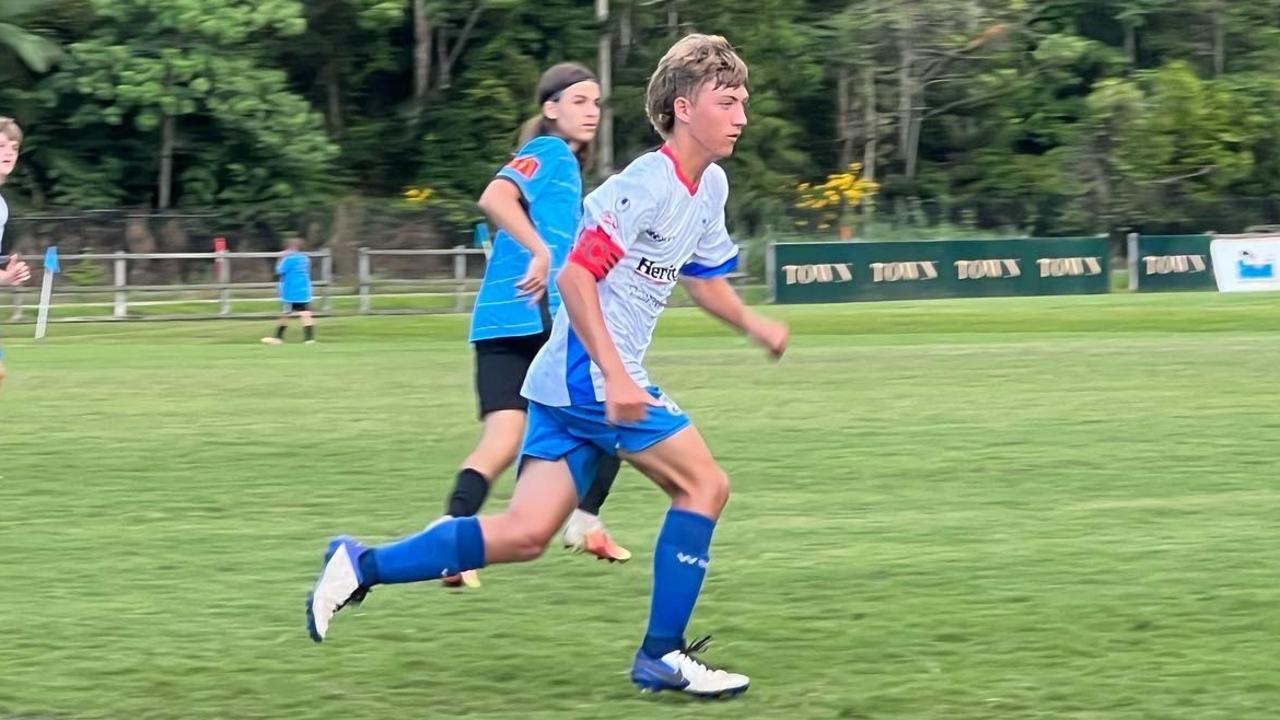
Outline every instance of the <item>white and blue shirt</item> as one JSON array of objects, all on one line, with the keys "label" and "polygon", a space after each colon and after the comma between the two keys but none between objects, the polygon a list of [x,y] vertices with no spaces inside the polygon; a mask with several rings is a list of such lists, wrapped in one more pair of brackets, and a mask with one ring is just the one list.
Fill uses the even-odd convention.
[{"label": "white and blue shirt", "polygon": [[[514,158],[496,174],[513,183],[520,191],[532,223],[550,252],[551,260],[546,300],[550,312],[553,316],[561,304],[554,280],[566,261],[581,217],[582,183],[579,162],[567,142],[558,136],[542,135],[531,140],[518,150]],[[531,255],[520,243],[501,229],[496,235],[471,319],[470,341],[541,334],[545,331],[542,309],[520,294],[516,287],[527,271]]]},{"label": "white and blue shirt", "polygon": [[9,211],[7,203],[0,195],[0,254],[3,250],[3,239],[4,231],[9,215]]},{"label": "white and blue shirt", "polygon": [[[680,277],[708,278],[725,276],[736,267],[738,250],[725,228],[724,208],[728,192],[726,175],[718,165],[709,165],[698,185],[692,185],[680,173],[667,146],[641,156],[586,197],[581,228],[604,231],[625,253],[598,285],[605,324],[629,374],[643,388],[651,384],[642,363],[660,315]],[[571,326],[566,311],[562,308],[555,317],[552,334],[529,368],[522,392],[531,401],[559,407],[604,401],[603,377]]]}]

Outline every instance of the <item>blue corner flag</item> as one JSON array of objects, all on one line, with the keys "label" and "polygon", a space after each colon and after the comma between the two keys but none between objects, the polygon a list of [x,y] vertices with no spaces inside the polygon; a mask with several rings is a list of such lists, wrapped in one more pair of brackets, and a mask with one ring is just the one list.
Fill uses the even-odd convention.
[{"label": "blue corner flag", "polygon": [[56,273],[60,272],[60,268],[56,246],[51,246],[47,248],[44,258],[43,265],[45,272],[52,273]]}]

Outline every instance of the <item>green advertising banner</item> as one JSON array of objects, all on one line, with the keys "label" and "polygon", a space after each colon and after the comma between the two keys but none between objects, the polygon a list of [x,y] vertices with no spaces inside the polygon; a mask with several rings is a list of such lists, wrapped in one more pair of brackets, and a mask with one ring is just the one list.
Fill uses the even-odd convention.
[{"label": "green advertising banner", "polygon": [[1210,247],[1213,238],[1206,234],[1201,235],[1157,236],[1144,235],[1130,236],[1129,247],[1130,288],[1137,291],[1150,292],[1192,290],[1217,290]]},{"label": "green advertising banner", "polygon": [[1108,293],[1109,289],[1109,263],[1106,237],[1100,237],[896,242],[838,242],[782,243],[771,246],[770,281],[776,303],[807,303],[987,296]]}]

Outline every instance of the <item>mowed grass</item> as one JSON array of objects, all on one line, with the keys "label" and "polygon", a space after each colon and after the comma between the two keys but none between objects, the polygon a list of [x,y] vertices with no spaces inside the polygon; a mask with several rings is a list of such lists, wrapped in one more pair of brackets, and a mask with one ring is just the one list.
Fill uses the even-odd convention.
[{"label": "mowed grass", "polygon": [[[481,590],[456,594],[434,585],[378,588],[361,609],[339,615],[324,646],[305,637],[302,606],[328,536],[345,531],[376,543],[417,530],[438,515],[454,469],[477,436],[464,317],[344,318],[321,323],[319,346],[260,347],[265,323],[239,322],[54,326],[46,342],[7,338],[9,376],[0,410],[0,718],[517,718],[744,718],[1190,720],[1274,718],[1280,703],[1279,545],[1280,299],[1190,294],[982,300],[765,309],[794,326],[793,351],[777,366],[690,309],[670,312],[648,362],[655,376],[695,419],[733,479],[734,496],[716,535],[709,578],[690,633],[716,635],[707,658],[752,674],[752,691],[731,703],[703,703],[635,694],[625,676],[646,617],[652,546],[665,499],[641,477],[625,469],[604,512],[617,537],[637,552],[631,565],[607,566],[552,549],[537,563],[486,569]],[[511,492],[507,476],[489,504],[499,510]]]}]

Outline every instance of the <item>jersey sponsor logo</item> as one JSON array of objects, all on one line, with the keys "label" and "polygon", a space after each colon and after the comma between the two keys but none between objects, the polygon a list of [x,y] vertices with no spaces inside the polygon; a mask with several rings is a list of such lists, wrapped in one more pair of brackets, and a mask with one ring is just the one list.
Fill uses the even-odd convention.
[{"label": "jersey sponsor logo", "polygon": [[656,311],[662,311],[666,306],[666,299],[645,290],[645,288],[653,286],[638,284],[627,284],[626,289],[627,295],[633,299],[646,305]]},{"label": "jersey sponsor logo", "polygon": [[661,244],[670,242],[671,238],[660,234],[652,229],[645,229],[645,236],[656,244]]},{"label": "jersey sponsor logo", "polygon": [[532,179],[541,165],[536,156],[526,155],[516,157],[507,164],[506,166],[527,179]]},{"label": "jersey sponsor logo", "polygon": [[636,272],[646,277],[656,280],[666,282],[675,282],[679,277],[679,268],[675,266],[661,266],[654,263],[650,258],[642,257],[636,267]]}]

